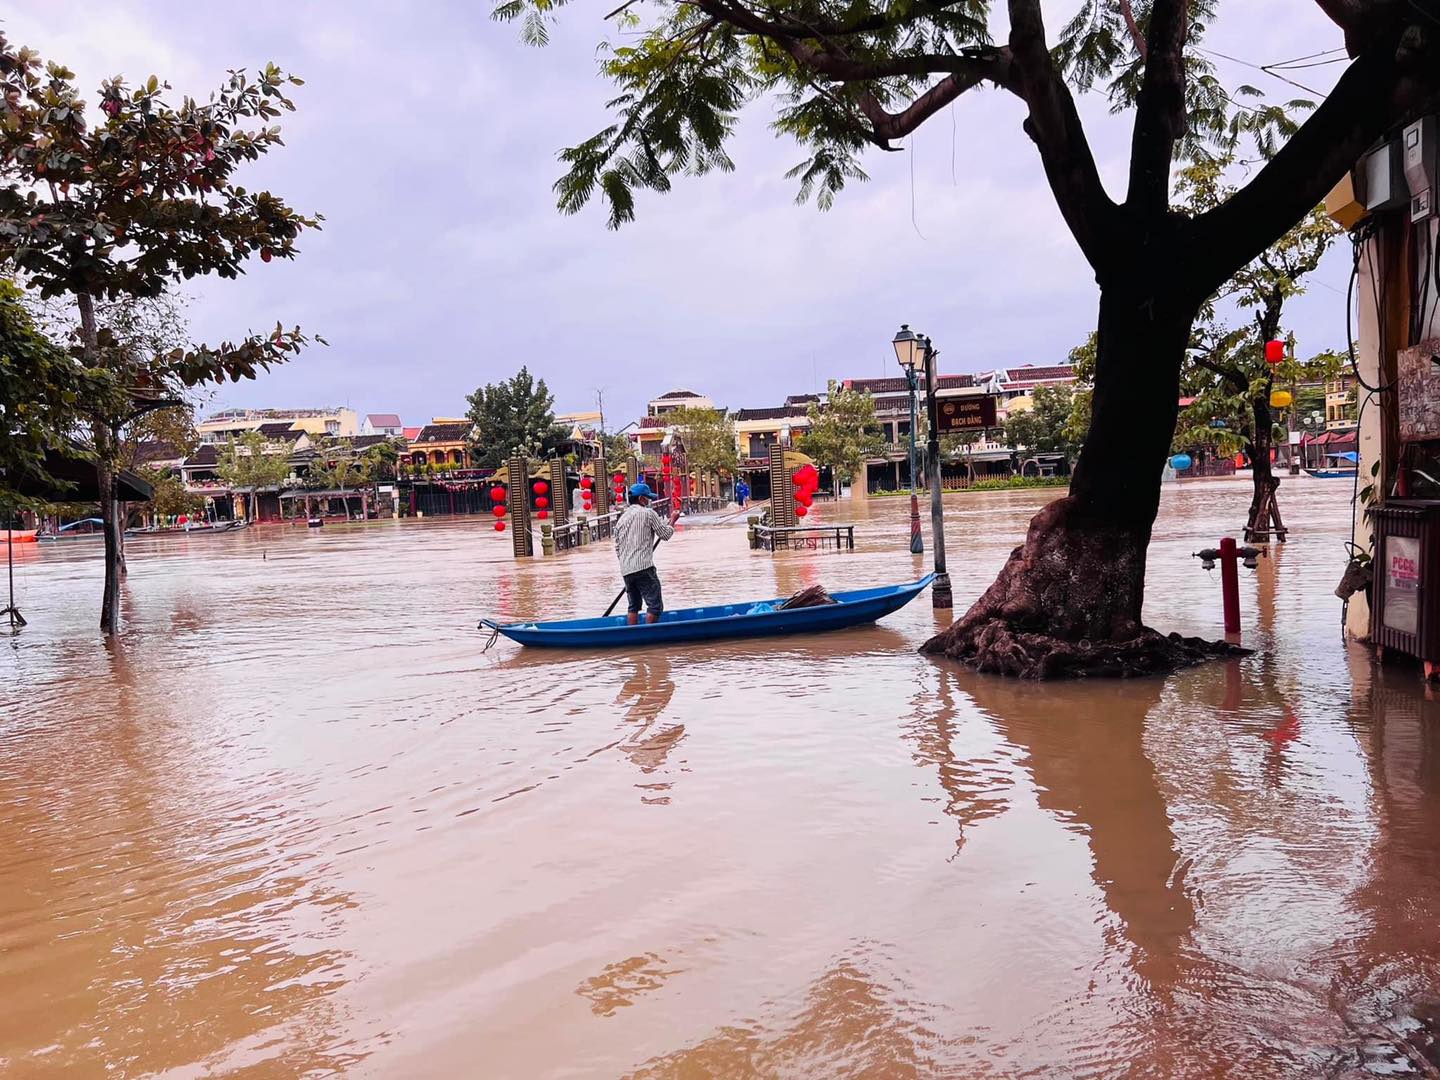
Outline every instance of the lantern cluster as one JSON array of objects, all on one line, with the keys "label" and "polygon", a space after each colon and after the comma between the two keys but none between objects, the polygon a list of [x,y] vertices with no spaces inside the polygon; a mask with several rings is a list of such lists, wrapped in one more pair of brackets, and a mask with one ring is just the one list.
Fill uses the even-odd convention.
[{"label": "lantern cluster", "polygon": [[672,456],[668,454],[663,454],[661,460],[662,471],[661,478],[661,494],[667,495],[672,493]]},{"label": "lantern cluster", "polygon": [[507,494],[506,488],[499,483],[489,489],[489,496],[493,504],[491,511],[496,520],[494,524],[495,531],[503,532],[507,526],[504,520],[507,513],[505,502]]},{"label": "lantern cluster", "polygon": [[587,475],[580,478],[580,485],[582,496],[582,507],[587,512],[592,511],[594,504],[594,481],[592,477]]},{"label": "lantern cluster", "polygon": [[625,502],[625,474],[622,472],[616,472],[612,478],[615,501],[617,505],[623,506]]},{"label": "lantern cluster", "polygon": [[549,486],[548,482],[542,479],[535,481],[532,485],[532,491],[534,495],[534,505],[536,509],[536,519],[545,521],[548,517],[549,497],[548,499]]},{"label": "lantern cluster", "polygon": [[819,473],[813,465],[807,464],[798,468],[792,476],[796,516],[802,518],[807,516],[815,494],[819,486]]}]

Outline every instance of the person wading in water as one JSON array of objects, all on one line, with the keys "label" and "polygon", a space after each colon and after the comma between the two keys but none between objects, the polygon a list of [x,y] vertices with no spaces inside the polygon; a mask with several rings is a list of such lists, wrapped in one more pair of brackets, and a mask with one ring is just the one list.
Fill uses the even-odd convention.
[{"label": "person wading in water", "polygon": [[627,623],[637,625],[642,605],[647,609],[647,623],[657,623],[663,610],[662,589],[654,561],[654,550],[660,540],[667,540],[674,535],[674,523],[680,514],[678,506],[673,508],[668,523],[648,507],[655,494],[643,481],[629,488],[629,505],[616,523],[614,530],[616,548],[628,601]]}]

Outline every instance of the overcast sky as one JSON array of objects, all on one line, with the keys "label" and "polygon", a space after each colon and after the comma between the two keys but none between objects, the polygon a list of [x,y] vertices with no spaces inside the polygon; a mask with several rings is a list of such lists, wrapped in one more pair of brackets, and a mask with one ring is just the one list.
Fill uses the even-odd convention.
[{"label": "overcast sky", "polygon": [[[490,22],[486,0],[401,4],[251,0],[244,5],[112,0],[102,5],[21,0],[3,21],[9,37],[75,69],[87,89],[113,74],[167,78],[181,92],[206,95],[228,68],[274,62],[306,79],[284,124],[287,146],[238,177],[247,187],[267,186],[300,210],[324,213],[324,231],[306,236],[294,263],[254,264],[245,278],[197,285],[191,310],[195,337],[209,341],[283,321],[322,334],[330,343],[255,381],[220,389],[213,406],[349,405],[363,412],[399,412],[408,425],[465,411],[465,395],[526,365],[549,383],[560,411],[589,409],[603,387],[609,427],[636,417],[648,398],[683,385],[731,407],[761,407],[840,378],[893,373],[890,338],[903,320],[933,336],[947,372],[1058,361],[1095,326],[1095,283],[1053,205],[1015,100],[997,90],[971,94],[930,120],[900,154],[870,153],[871,182],[849,188],[829,213],[794,205],[795,184],[782,176],[802,154],[770,133],[764,104],[752,107],[733,146],[735,174],[678,180],[669,195],[639,195],[638,222],[612,233],[598,204],[571,218],[555,211],[556,152],[600,128],[611,87],[598,77],[595,51],[610,4],[574,4],[543,51],[520,45],[515,27]],[[1229,0],[1206,42],[1228,84],[1251,82],[1283,100],[1301,92],[1241,63],[1272,63],[1337,47],[1341,38],[1311,0]],[[1336,250],[1285,319],[1306,352],[1343,344],[1348,250]],[[1094,98],[1081,104],[1111,194],[1122,193],[1129,127]],[[1302,82],[1326,90],[1344,67],[1336,63],[1292,73]],[[1078,1],[1046,4],[1052,34]]]}]

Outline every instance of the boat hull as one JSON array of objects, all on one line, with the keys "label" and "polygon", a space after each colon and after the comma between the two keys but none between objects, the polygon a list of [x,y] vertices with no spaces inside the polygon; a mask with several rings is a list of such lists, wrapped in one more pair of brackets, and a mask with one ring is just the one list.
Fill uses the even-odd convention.
[{"label": "boat hull", "polygon": [[1306,469],[1307,474],[1314,478],[1327,479],[1353,479],[1358,472],[1354,469]]},{"label": "boat hull", "polygon": [[[588,648],[627,647],[825,632],[871,623],[902,608],[932,582],[931,574],[915,583],[834,594],[835,604],[748,614],[750,609],[763,601],[678,610],[664,613],[658,623],[629,626],[624,616],[539,623],[500,624],[488,619],[481,623],[524,646],[547,648]],[[777,604],[783,600],[767,600],[762,603]]]}]

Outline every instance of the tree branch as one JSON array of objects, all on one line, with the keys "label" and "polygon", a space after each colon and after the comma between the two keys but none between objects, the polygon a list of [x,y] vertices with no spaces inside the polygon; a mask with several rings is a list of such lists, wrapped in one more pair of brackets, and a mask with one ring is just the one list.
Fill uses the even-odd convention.
[{"label": "tree branch", "polygon": [[1199,366],[1212,372],[1226,381],[1243,393],[1249,393],[1249,380],[1237,369],[1226,366],[1212,360],[1202,354],[1192,354],[1192,360]]},{"label": "tree branch", "polygon": [[1147,58],[1147,43],[1144,36],[1141,32],[1132,8],[1131,0],[1119,0],[1120,9],[1133,43],[1143,63]]},{"label": "tree branch", "polygon": [[1009,43],[1015,71],[1016,90],[1030,108],[1024,129],[1038,148],[1046,176],[1063,217],[1090,264],[1102,276],[1126,251],[1117,240],[1121,224],[1118,209],[1105,190],[1074,101],[1052,59],[1046,41],[1039,0],[1008,0],[1011,29]]},{"label": "tree branch", "polygon": [[1145,71],[1136,104],[1127,205],[1151,211],[1162,211],[1168,204],[1171,165],[1175,143],[1185,129],[1185,80],[1183,52],[1186,34],[1186,0],[1155,0],[1150,16],[1147,39],[1142,55],[1145,59]]},{"label": "tree branch", "polygon": [[1191,274],[1202,296],[1213,292],[1237,269],[1256,257],[1318,203],[1376,139],[1396,125],[1440,104],[1440,62],[1434,33],[1400,18],[1375,37],[1343,74],[1333,91],[1267,165],[1253,179],[1220,206],[1195,218],[1190,226]]}]

